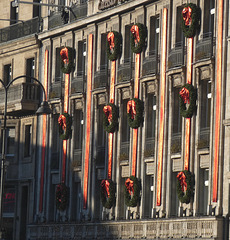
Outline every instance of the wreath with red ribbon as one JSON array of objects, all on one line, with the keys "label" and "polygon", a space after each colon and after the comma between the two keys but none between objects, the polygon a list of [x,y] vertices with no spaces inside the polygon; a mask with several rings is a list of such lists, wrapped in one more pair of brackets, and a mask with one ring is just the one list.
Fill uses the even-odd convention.
[{"label": "wreath with red ribbon", "polygon": [[184,33],[185,37],[189,38],[194,37],[199,26],[199,12],[200,12],[198,7],[194,4],[192,3],[188,3],[190,4],[186,4],[183,9],[181,15],[182,13],[182,29]]},{"label": "wreath with red ribbon", "polygon": [[56,186],[56,205],[57,209],[61,210],[59,211],[63,211],[67,208],[69,201],[69,188],[63,183],[61,183]]},{"label": "wreath with red ribbon", "polygon": [[120,33],[115,31],[112,31],[108,33],[107,38],[107,45],[106,43],[107,49],[107,56],[110,61],[112,61],[117,60],[121,53],[121,35]]},{"label": "wreath with red ribbon", "polygon": [[131,128],[135,128],[135,129],[139,127],[143,121],[143,112],[144,106],[143,101],[139,100],[141,99],[134,98],[129,101],[128,101],[127,105],[127,109],[128,123]]},{"label": "wreath with red ribbon", "polygon": [[104,106],[103,110],[104,114],[103,121],[104,128],[106,132],[111,133],[115,132],[116,128],[117,130],[118,122],[118,109],[116,105],[112,103],[107,104],[109,105]]},{"label": "wreath with red ribbon", "polygon": [[102,204],[105,208],[110,209],[115,205],[115,186],[114,182],[110,179],[104,179],[106,180],[102,180],[101,185],[101,198]]},{"label": "wreath with red ribbon", "polygon": [[136,207],[140,199],[140,183],[136,177],[134,176],[130,176],[130,177],[126,179],[125,186],[125,202],[127,206],[132,207]]},{"label": "wreath with red ribbon", "polygon": [[60,139],[65,140],[69,139],[69,138],[71,135],[71,128],[72,120],[71,116],[68,113],[64,113],[60,115],[58,119],[59,129],[59,135]]},{"label": "wreath with red ribbon", "polygon": [[185,84],[185,85],[181,87],[179,94],[180,110],[181,117],[182,116],[186,118],[191,118],[193,114],[196,109],[196,100],[197,96],[196,91],[192,85],[190,84]]},{"label": "wreath with red ribbon", "polygon": [[136,24],[132,26],[130,30],[131,32],[131,48],[133,52],[137,54],[142,52],[142,51],[145,46],[145,41],[147,34],[146,26],[140,23],[136,23]]},{"label": "wreath with red ribbon", "polygon": [[73,60],[74,59],[73,54],[74,56],[73,51],[73,49],[69,47],[63,47],[60,52],[61,60],[61,69],[63,73],[68,74],[72,71],[74,67]]},{"label": "wreath with red ribbon", "polygon": [[180,202],[188,204],[190,201],[193,195],[193,180],[191,172],[187,170],[185,170],[183,171],[178,173],[177,178],[177,191],[178,197],[180,201]]}]

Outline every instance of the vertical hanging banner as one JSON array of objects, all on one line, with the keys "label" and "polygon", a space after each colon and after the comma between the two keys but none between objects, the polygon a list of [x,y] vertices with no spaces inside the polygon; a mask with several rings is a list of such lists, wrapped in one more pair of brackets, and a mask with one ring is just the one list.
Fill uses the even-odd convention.
[{"label": "vertical hanging banner", "polygon": [[164,138],[164,132],[165,104],[165,100],[166,70],[166,65],[167,45],[167,30],[168,12],[167,8],[164,8],[163,12],[162,21],[162,40],[161,55],[161,59],[160,88],[160,126],[159,131],[158,152],[158,162],[157,183],[157,206],[160,206],[161,204],[162,181],[163,160],[163,156]]},{"label": "vertical hanging banner", "polygon": [[93,57],[93,34],[90,34],[88,40],[88,61],[87,80],[87,85],[86,104],[87,117],[86,124],[86,133],[85,152],[85,159],[84,174],[84,178],[83,197],[83,208],[86,209],[87,207],[88,184],[89,167],[90,141],[91,121],[91,99],[92,81],[92,77]]},{"label": "vertical hanging banner", "polygon": [[[192,83],[192,71],[193,53],[193,47],[194,39],[192,36],[191,38],[187,38],[187,70],[186,74],[187,78],[187,83],[190,84]],[[191,118],[186,118],[186,125],[185,142],[185,153],[184,168],[185,170],[189,170],[189,166],[190,150],[190,144],[191,126]]]},{"label": "vertical hanging banner", "polygon": [[[43,129],[42,134],[43,132],[42,139],[42,153],[41,166],[41,170],[40,187],[40,191],[39,208],[39,212],[42,212],[43,208],[43,200],[44,182],[44,174],[45,162],[46,144],[46,140],[47,122],[47,116],[45,115],[43,115]],[[44,82],[45,96],[45,100],[47,100],[48,81],[48,60],[49,54],[48,50],[45,51],[44,68]]]},{"label": "vertical hanging banner", "polygon": [[[111,72],[110,89],[110,103],[114,103],[115,91],[115,84],[116,66],[116,62],[115,60],[111,62]],[[113,149],[113,133],[109,133],[108,153],[108,179],[111,179],[112,177],[112,167]]]},{"label": "vertical hanging banner", "polygon": [[[65,85],[64,102],[64,112],[67,113],[68,113],[69,99],[69,90],[70,78],[70,74],[65,74]],[[65,182],[66,166],[67,150],[67,140],[63,140],[63,150],[62,167],[62,180],[63,184]]]},{"label": "vertical hanging banner", "polygon": [[[137,53],[135,59],[135,74],[134,91],[134,98],[138,98],[139,96],[139,87],[140,69],[140,53]],[[133,129],[133,142],[132,159],[132,175],[135,176],[136,176],[136,171],[137,153],[137,147],[138,133],[138,129]]]},{"label": "vertical hanging banner", "polygon": [[218,188],[218,184],[219,158],[220,136],[221,113],[221,97],[222,91],[221,93],[222,77],[222,60],[223,38],[223,0],[219,0],[218,3],[217,8],[218,12],[217,25],[218,29],[217,34],[217,51],[216,56],[217,54],[216,65],[217,70],[216,75],[216,95],[215,93],[216,99],[216,105],[215,110],[216,108],[215,119],[215,132],[214,157],[213,178],[213,191],[212,189],[213,196],[212,198],[213,202],[217,202]]}]

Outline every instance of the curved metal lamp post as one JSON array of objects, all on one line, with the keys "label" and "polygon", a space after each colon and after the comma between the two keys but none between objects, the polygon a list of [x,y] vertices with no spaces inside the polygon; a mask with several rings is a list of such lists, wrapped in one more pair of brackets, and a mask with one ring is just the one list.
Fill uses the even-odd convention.
[{"label": "curved metal lamp post", "polygon": [[0,81],[3,86],[5,93],[4,116],[3,114],[4,121],[3,119],[3,135],[2,140],[3,138],[2,145],[2,149],[1,166],[1,170],[0,189],[0,239],[3,239],[2,225],[3,215],[3,193],[5,177],[5,173],[6,147],[6,129],[7,131],[6,124],[7,108],[7,104],[8,90],[12,83],[21,78],[29,78],[33,80],[38,83],[41,87],[43,91],[45,98],[46,99],[42,101],[41,105],[35,113],[39,115],[44,114],[50,114],[53,112],[52,111],[49,107],[47,100],[47,96],[44,87],[40,81],[35,78],[30,76],[23,75],[15,78],[10,81],[7,85],[0,79]]}]

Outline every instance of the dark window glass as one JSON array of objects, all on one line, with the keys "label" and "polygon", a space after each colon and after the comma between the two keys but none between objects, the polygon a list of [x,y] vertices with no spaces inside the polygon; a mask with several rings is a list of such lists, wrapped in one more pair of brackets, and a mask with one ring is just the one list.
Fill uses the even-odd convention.
[{"label": "dark window glass", "polygon": [[[11,127],[6,129],[6,153],[7,157],[13,157],[15,153],[15,128],[13,127]],[[2,153],[2,141],[1,139],[0,152]],[[3,138],[3,130],[1,130],[1,138],[2,140]]]},{"label": "dark window glass", "polygon": [[56,48],[56,59],[55,74],[55,81],[61,81],[63,77],[63,74],[61,70],[61,59],[60,54],[61,48]]},{"label": "dark window glass", "polygon": [[182,13],[183,7],[181,6],[179,7],[177,7],[176,25],[176,45],[178,46],[182,46],[182,45],[184,41],[184,35],[182,29]]},{"label": "dark window glass", "polygon": [[177,172],[172,172],[171,189],[171,206],[170,208],[171,216],[178,216],[179,201],[177,193]]},{"label": "dark window glass", "polygon": [[84,122],[83,118],[83,114],[82,110],[76,110],[75,113],[75,127],[74,125],[75,133],[75,149],[81,150],[82,149],[83,133],[83,126]]},{"label": "dark window glass", "polygon": [[59,130],[59,126],[58,122],[59,114],[55,114],[54,116],[53,114],[53,123],[52,140],[52,146],[51,163],[51,169],[59,169],[59,160],[60,146]]},{"label": "dark window glass", "polygon": [[198,210],[199,208],[199,214],[203,215],[207,215],[208,199],[208,195],[209,177],[209,170],[207,169],[200,168],[199,188],[199,205]]},{"label": "dark window glass", "polygon": [[[29,58],[31,59],[27,59],[26,62],[26,75],[28,76],[35,77],[35,62],[34,58]],[[33,81],[32,79],[28,77],[26,80],[26,82],[31,83],[29,82],[33,82]]]},{"label": "dark window glass", "polygon": [[31,156],[31,142],[32,126],[30,125],[25,125],[25,139],[24,152],[24,156],[27,157]]},{"label": "dark window glass", "polygon": [[126,25],[128,26],[125,26],[125,41],[124,56],[124,62],[131,62],[132,58],[131,46],[130,41],[130,34],[131,34],[130,30],[131,26],[130,25]]},{"label": "dark window glass", "polygon": [[7,84],[12,80],[12,69],[11,64],[7,64],[9,65],[5,65],[4,68],[4,83]]},{"label": "dark window glass", "polygon": [[204,37],[207,37],[213,35],[214,28],[214,24],[215,8],[215,4],[214,0],[205,0],[204,2],[204,6],[205,6],[203,10],[204,17],[203,28]]},{"label": "dark window glass", "polygon": [[10,19],[11,19],[10,23],[11,25],[17,23],[18,21],[18,5],[17,7],[13,7],[12,4],[14,1],[12,1],[10,5],[11,5]]},{"label": "dark window glass", "polygon": [[149,54],[152,55],[156,55],[158,52],[159,33],[159,18],[157,17],[151,17],[150,20],[150,27],[151,25],[150,32],[150,38],[149,47],[150,51]]},{"label": "dark window glass", "polygon": [[100,62],[101,64],[100,69],[103,70],[107,68],[107,52],[106,48],[107,34],[102,34],[101,37],[101,62]]},{"label": "dark window glass", "polygon": [[79,41],[78,44],[78,59],[77,74],[79,76],[84,76],[85,74],[85,66],[86,50],[86,42],[84,41]]},{"label": "dark window glass", "polygon": [[[41,10],[41,6],[37,5],[33,5],[33,18],[38,17],[40,17]],[[40,0],[33,0],[34,3],[40,3]]]}]

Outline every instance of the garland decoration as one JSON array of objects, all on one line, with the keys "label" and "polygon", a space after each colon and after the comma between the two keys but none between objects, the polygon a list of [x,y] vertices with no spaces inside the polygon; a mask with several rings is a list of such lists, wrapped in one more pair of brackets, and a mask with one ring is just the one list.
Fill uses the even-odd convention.
[{"label": "garland decoration", "polygon": [[69,188],[63,183],[61,183],[56,186],[56,205],[57,209],[61,210],[59,211],[64,211],[68,205],[69,201]]},{"label": "garland decoration", "polygon": [[59,129],[59,135],[60,139],[64,140],[68,140],[71,135],[71,130],[72,120],[71,116],[67,113],[64,113],[60,115],[58,119]]},{"label": "garland decoration", "polygon": [[185,170],[183,171],[178,173],[177,178],[178,179],[177,184],[177,191],[178,197],[181,203],[186,203],[187,205],[190,201],[193,195],[193,181],[191,172],[187,170]]},{"label": "garland decoration", "polygon": [[101,185],[101,199],[103,207],[108,208],[106,209],[111,209],[115,204],[115,183],[110,179],[104,179],[106,180],[102,180]]},{"label": "garland decoration", "polygon": [[61,60],[61,71],[66,74],[68,74],[72,71],[74,67],[73,58],[74,58],[73,49],[69,47],[63,47],[60,52]]},{"label": "garland decoration", "polygon": [[129,101],[128,101],[127,105],[127,109],[128,123],[131,128],[135,128],[135,129],[139,127],[143,121],[143,112],[144,106],[143,101],[137,98],[134,98]]},{"label": "garland decoration", "polygon": [[108,32],[106,45],[107,49],[107,56],[110,61],[113,61],[117,60],[121,53],[121,37],[120,33],[115,31]]},{"label": "garland decoration", "polygon": [[136,23],[136,24],[132,26],[130,30],[131,32],[131,48],[133,52],[134,53],[139,54],[137,53],[141,53],[145,45],[145,41],[147,34],[146,26],[140,23]]},{"label": "garland decoration", "polygon": [[190,38],[194,37],[199,26],[199,9],[195,4],[191,3],[185,5],[182,11],[182,29],[185,36],[185,37]]},{"label": "garland decoration", "polygon": [[[183,85],[179,93],[180,111],[181,116],[182,116],[185,118],[191,118],[196,108],[196,100],[197,96],[196,91],[193,86],[193,85],[186,83],[188,84]],[[188,107],[185,105],[188,104]]]},{"label": "garland decoration", "polygon": [[126,180],[125,185],[125,202],[127,206],[132,207],[136,207],[140,199],[140,184],[138,180],[135,176],[131,176]]},{"label": "garland decoration", "polygon": [[116,129],[118,125],[118,109],[116,105],[112,103],[107,104],[109,105],[104,106],[103,110],[104,114],[103,121],[104,128],[106,132],[111,133],[115,132]]}]

